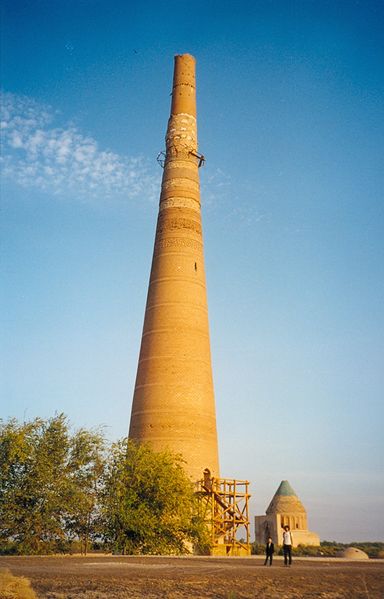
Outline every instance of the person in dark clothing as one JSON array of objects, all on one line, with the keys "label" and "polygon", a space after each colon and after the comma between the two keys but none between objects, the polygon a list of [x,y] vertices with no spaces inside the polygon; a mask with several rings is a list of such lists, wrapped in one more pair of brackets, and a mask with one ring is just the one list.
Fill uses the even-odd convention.
[{"label": "person in dark clothing", "polygon": [[272,566],[273,557],[274,551],[274,544],[271,537],[269,537],[266,544],[266,548],[265,550],[266,556],[265,560],[264,565],[267,565],[269,559],[269,565]]}]

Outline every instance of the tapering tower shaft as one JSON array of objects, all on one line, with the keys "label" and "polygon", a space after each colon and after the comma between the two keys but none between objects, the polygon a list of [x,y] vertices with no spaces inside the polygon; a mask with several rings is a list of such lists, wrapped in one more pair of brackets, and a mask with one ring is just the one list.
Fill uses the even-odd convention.
[{"label": "tapering tower shaft", "polygon": [[199,480],[207,467],[214,476],[219,476],[218,453],[215,408],[211,362],[202,233],[198,168],[201,162],[197,150],[195,71],[195,59],[186,53],[175,57],[171,112],[166,135],[166,152],[153,257],[130,424],[129,437],[140,442],[149,442],[155,450],[169,449],[182,455],[186,462],[185,469],[193,480]]}]

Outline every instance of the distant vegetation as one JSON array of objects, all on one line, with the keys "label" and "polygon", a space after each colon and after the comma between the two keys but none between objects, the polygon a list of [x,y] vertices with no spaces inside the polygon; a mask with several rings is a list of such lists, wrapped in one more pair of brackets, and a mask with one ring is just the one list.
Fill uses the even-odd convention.
[{"label": "distant vegetation", "polygon": [[367,553],[370,558],[384,558],[384,542],[352,542],[348,544],[344,544],[333,541],[323,541],[321,543],[320,550],[323,556],[335,556],[339,552],[349,547],[354,547],[360,549],[366,553]]},{"label": "distant vegetation", "polygon": [[203,523],[197,514],[196,501],[192,485],[184,472],[180,458],[168,452],[155,453],[145,445],[139,446],[125,439],[108,446],[101,431],[78,430],[72,433],[65,415],[61,414],[47,420],[37,418],[30,422],[20,424],[16,420],[0,421],[0,554],[34,554],[88,552],[90,548],[132,554],[186,553],[187,543],[206,544],[207,534]]},{"label": "distant vegetation", "polygon": [[[328,557],[335,557],[343,550],[349,547],[358,548],[367,553],[370,558],[384,558],[384,542],[352,542],[348,544],[336,542],[337,541],[324,541],[318,546],[300,545],[292,550],[293,554],[297,556]],[[265,553],[265,545],[258,544],[254,543],[252,546],[252,553],[260,555]],[[282,555],[282,548],[278,548],[277,553]]]}]

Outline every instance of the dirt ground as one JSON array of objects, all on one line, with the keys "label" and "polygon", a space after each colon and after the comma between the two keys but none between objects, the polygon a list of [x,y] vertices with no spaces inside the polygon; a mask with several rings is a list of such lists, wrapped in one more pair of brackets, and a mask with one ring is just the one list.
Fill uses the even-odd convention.
[{"label": "dirt ground", "polygon": [[296,558],[291,568],[285,568],[281,558],[276,558],[272,567],[264,566],[262,557],[256,556],[245,558],[186,557],[127,557],[123,556],[55,557],[4,557],[0,558],[0,569],[7,568],[16,576],[25,576],[30,580],[33,588],[40,599],[170,599],[211,598],[218,599],[311,599],[315,598],[330,599],[384,599],[384,560],[355,561]]}]

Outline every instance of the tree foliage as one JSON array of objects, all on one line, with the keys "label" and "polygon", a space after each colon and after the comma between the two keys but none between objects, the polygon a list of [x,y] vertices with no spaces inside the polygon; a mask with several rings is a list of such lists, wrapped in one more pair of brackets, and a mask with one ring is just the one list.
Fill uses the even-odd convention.
[{"label": "tree foliage", "polygon": [[16,545],[18,553],[45,553],[50,551],[65,550],[73,537],[83,538],[88,535],[87,525],[96,509],[96,497],[98,481],[102,474],[103,452],[103,440],[100,433],[81,430],[71,435],[66,417],[62,413],[48,420],[36,419],[28,423],[19,424],[14,420],[0,424],[0,541],[4,544],[11,542]]},{"label": "tree foliage", "polygon": [[81,429],[71,438],[69,462],[70,493],[69,500],[70,509],[65,516],[65,529],[70,537],[80,539],[82,552],[87,553],[89,539],[98,537],[99,530],[97,526],[99,506],[99,496],[101,491],[105,464],[105,441],[99,432],[91,432]]},{"label": "tree foliage", "polygon": [[206,535],[203,521],[197,516],[196,501],[192,484],[183,470],[181,460],[169,452],[165,451],[157,453],[153,451],[146,445],[139,445],[125,439],[113,445],[105,472],[104,490],[101,508],[105,539],[114,551],[132,554],[179,554],[187,552],[191,543],[202,542]]},{"label": "tree foliage", "polygon": [[22,554],[35,554],[80,550],[86,554],[90,541],[103,542],[114,551],[129,553],[184,553],[190,543],[205,544],[205,528],[197,513],[192,485],[184,472],[181,460],[168,452],[156,453],[146,446],[122,440],[108,447],[100,431],[80,430],[72,433],[67,419],[62,413],[47,420],[37,418],[30,422],[20,424],[15,420],[0,423],[0,552],[14,552]]}]

